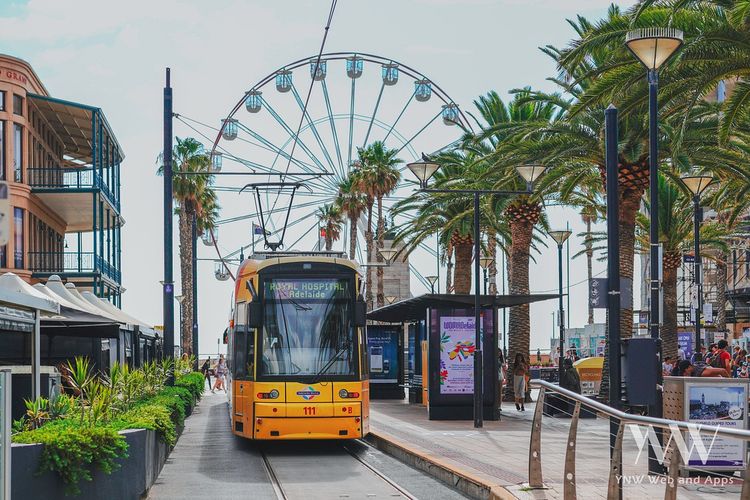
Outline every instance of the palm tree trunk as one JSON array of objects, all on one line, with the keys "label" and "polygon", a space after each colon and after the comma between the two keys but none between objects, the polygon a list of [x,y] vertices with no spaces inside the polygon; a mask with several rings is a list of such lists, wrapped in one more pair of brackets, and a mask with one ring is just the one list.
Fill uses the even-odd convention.
[{"label": "palm tree trunk", "polygon": [[[626,189],[620,184],[620,199],[618,219],[619,233],[619,250],[620,254],[619,267],[621,280],[630,282],[632,288],[634,270],[635,246],[635,235],[636,215],[639,209],[643,192],[638,190]],[[632,291],[629,303],[621,302],[620,337],[624,339],[632,337],[633,329],[633,314]],[[607,400],[609,392],[609,340],[607,335],[605,342],[605,352],[601,385],[599,396],[602,400]]]},{"label": "palm tree trunk", "polygon": [[[368,264],[372,262],[373,239],[372,228],[373,204],[372,202],[368,202],[368,212],[366,234],[366,251],[367,255],[365,264]],[[372,275],[372,267],[367,267],[366,286],[366,299],[368,310],[373,310]]]},{"label": "palm tree trunk", "polygon": [[[592,226],[591,218],[587,217],[585,218],[586,225],[586,243],[585,243],[587,262],[587,276],[589,288],[590,290],[593,277],[593,245],[591,239],[592,234],[591,231],[591,224]],[[588,315],[588,324],[593,325],[594,323],[594,310],[589,300]]]},{"label": "palm tree trunk", "polygon": [[[663,358],[670,357],[676,360],[678,348],[677,325],[677,269],[672,262],[668,263],[666,254],[663,263],[663,324],[660,330],[660,334],[662,342],[662,352]],[[677,255],[678,260],[681,255]]]},{"label": "palm tree trunk", "polygon": [[325,241],[325,247],[326,251],[330,251],[332,250],[333,240],[330,226],[328,226],[327,228],[326,226]]},{"label": "palm tree trunk", "polygon": [[[382,202],[382,196],[377,196],[377,213],[378,217],[377,226],[377,248],[376,252],[377,256],[377,262],[382,263],[384,260],[378,250],[384,249],[384,242],[385,222],[383,217]],[[384,271],[383,267],[377,267],[377,307],[384,307]]]},{"label": "palm tree trunk", "polygon": [[722,252],[718,257],[716,262],[717,286],[717,308],[716,327],[718,331],[725,331],[726,327],[727,283],[727,263],[730,256],[726,253]]},{"label": "palm tree trunk", "polygon": [[181,334],[180,343],[183,352],[190,352],[192,345],[192,316],[193,292],[192,279],[193,275],[192,268],[193,263],[192,252],[192,219],[195,215],[194,208],[189,204],[185,204],[179,212],[178,224],[179,228],[180,264],[182,304],[180,304],[180,330]]},{"label": "palm tree trunk", "polygon": [[456,294],[469,294],[471,286],[471,266],[473,250],[473,243],[470,238],[467,244],[466,240],[454,245],[456,257],[454,276],[454,286]]},{"label": "palm tree trunk", "polygon": [[351,260],[356,260],[357,233],[357,218],[350,216],[350,233],[349,252],[349,256]]},{"label": "palm tree trunk", "polygon": [[[512,273],[509,277],[509,295],[529,295],[529,270],[530,250],[534,225],[526,219],[511,219],[509,224],[511,237],[509,264]],[[509,312],[508,333],[508,360],[512,363],[517,353],[521,353],[526,361],[529,362],[530,340],[530,327],[529,304],[524,304],[511,307]],[[508,384],[505,396],[505,400],[513,400],[513,384]]]},{"label": "palm tree trunk", "polygon": [[489,282],[488,287],[488,292],[491,296],[497,294],[497,285],[496,281],[497,271],[497,239],[495,229],[487,229],[487,234],[488,256],[492,259],[489,266],[488,271]]},{"label": "palm tree trunk", "polygon": [[449,241],[446,248],[446,272],[445,293],[448,294],[452,292],[453,285],[452,281],[453,273],[453,253],[454,251],[452,243]]}]

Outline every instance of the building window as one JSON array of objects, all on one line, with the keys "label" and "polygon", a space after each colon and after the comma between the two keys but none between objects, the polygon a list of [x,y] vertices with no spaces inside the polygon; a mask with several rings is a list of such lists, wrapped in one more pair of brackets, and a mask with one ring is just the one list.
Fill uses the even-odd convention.
[{"label": "building window", "polygon": [[5,121],[0,120],[0,180],[5,180],[5,167],[6,163],[5,158],[6,149],[5,144]]},{"label": "building window", "polygon": [[13,113],[17,115],[23,116],[23,101],[24,99],[20,95],[14,94],[13,95]]},{"label": "building window", "polygon": [[0,268],[7,268],[7,245],[4,245],[0,247]]},{"label": "building window", "polygon": [[16,207],[14,209],[14,267],[17,269],[24,269],[24,209]]},{"label": "building window", "polygon": [[5,91],[0,91],[0,111],[5,111],[5,97],[6,95]]},{"label": "building window", "polygon": [[15,182],[22,182],[23,178],[22,171],[23,173],[23,127],[18,124],[14,124],[14,159],[13,163],[14,173],[14,178]]}]

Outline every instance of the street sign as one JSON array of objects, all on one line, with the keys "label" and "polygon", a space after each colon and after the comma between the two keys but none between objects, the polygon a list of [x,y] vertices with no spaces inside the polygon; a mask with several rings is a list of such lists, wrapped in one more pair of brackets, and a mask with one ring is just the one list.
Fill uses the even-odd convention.
[{"label": "street sign", "polygon": [[11,214],[10,195],[8,183],[4,181],[0,181],[0,247],[5,245],[9,242],[11,231],[10,224]]}]

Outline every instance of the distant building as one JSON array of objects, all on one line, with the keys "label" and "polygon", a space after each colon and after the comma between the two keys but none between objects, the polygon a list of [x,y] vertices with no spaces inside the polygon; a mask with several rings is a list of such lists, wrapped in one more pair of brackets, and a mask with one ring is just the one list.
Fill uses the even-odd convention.
[{"label": "distant building", "polygon": [[[564,339],[565,349],[562,354],[564,356],[566,351],[572,347],[575,348],[579,357],[590,357],[603,355],[606,335],[606,324],[602,323],[595,323],[593,324],[588,324],[581,328],[569,328],[565,330],[565,337]],[[551,338],[551,352],[554,352],[559,346],[559,338]]]},{"label": "distant building", "polygon": [[65,281],[74,282],[79,289],[90,290],[120,306],[121,291],[121,245],[120,230],[124,222],[120,209],[120,167],[124,154],[101,109],[97,107],[52,97],[28,62],[6,55],[0,55],[0,179],[9,182],[13,212],[11,241],[0,249],[0,272],[12,271],[28,282],[43,281],[52,274],[59,274]]}]

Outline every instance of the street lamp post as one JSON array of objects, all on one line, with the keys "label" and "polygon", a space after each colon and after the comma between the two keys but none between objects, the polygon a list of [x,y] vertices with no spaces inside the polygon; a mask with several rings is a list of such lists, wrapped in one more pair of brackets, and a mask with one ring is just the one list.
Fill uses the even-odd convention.
[{"label": "street lamp post", "polygon": [[[179,322],[181,334],[184,330],[183,327],[183,303],[186,297],[183,295],[177,295],[173,298],[175,298],[179,304],[179,314],[180,322]],[[182,345],[182,335],[181,335],[180,336],[180,345]]]},{"label": "street lamp post", "polygon": [[693,195],[694,219],[694,283],[696,287],[695,328],[695,347],[693,352],[700,352],[701,342],[701,319],[703,292],[702,277],[702,261],[700,253],[700,227],[702,220],[702,210],[700,206],[700,197],[713,180],[710,175],[693,175],[683,176],[681,180]]},{"label": "street lamp post", "polygon": [[563,245],[571,234],[571,230],[557,230],[548,232],[558,245],[559,294],[559,337],[560,357],[558,364],[558,383],[562,384],[563,376],[563,366],[562,357],[564,354],[565,320],[564,322],[565,315],[563,305]]},{"label": "street lamp post", "polygon": [[[170,74],[170,69],[166,67],[166,80],[163,95],[163,181],[163,241],[164,277],[162,281],[163,301],[164,355],[168,359],[174,359],[174,306],[173,301],[174,293],[172,243],[173,233],[173,219],[172,139],[173,99]],[[170,375],[166,385],[173,385],[174,380],[173,375]]]},{"label": "street lamp post", "polygon": [[427,184],[432,175],[440,168],[440,164],[430,161],[427,157],[423,156],[422,160],[407,164],[408,169],[418,178],[421,192],[434,193],[467,194],[473,195],[473,219],[475,304],[474,302],[475,322],[474,381],[473,380],[474,428],[483,428],[483,362],[482,351],[480,297],[481,285],[480,264],[481,240],[480,225],[480,198],[481,194],[505,195],[531,194],[533,182],[543,173],[544,169],[543,165],[533,164],[518,165],[516,169],[519,175],[525,180],[527,189],[522,191],[483,190],[477,189],[428,189]]},{"label": "street lamp post", "polygon": [[430,283],[431,289],[431,294],[435,294],[435,284],[438,280],[438,276],[434,275],[429,275],[431,276],[425,276],[425,279]]},{"label": "street lamp post", "polygon": [[[649,317],[651,338],[655,341],[659,340],[660,298],[659,267],[658,181],[658,68],[669,59],[682,44],[683,34],[680,30],[669,28],[646,28],[633,30],[627,33],[625,42],[627,47],[646,68],[648,72],[649,98],[649,206],[650,226],[649,236],[650,244],[650,310]],[[649,414],[655,417],[661,417],[662,413],[661,394],[657,391],[655,404],[649,407]],[[653,446],[649,446],[649,473],[660,473]],[[657,367],[655,385],[662,385],[661,354],[659,350],[656,361]],[[661,442],[661,433],[656,432]]]},{"label": "street lamp post", "polygon": [[488,274],[488,269],[493,259],[488,256],[482,256],[480,259],[480,267],[482,268],[483,272],[484,290],[484,294],[487,295],[488,291],[488,279],[487,272]]}]

